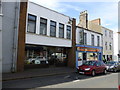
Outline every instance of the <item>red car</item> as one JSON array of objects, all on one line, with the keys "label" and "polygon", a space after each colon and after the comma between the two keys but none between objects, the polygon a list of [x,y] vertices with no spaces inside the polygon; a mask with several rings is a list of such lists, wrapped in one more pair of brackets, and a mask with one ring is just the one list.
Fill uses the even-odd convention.
[{"label": "red car", "polygon": [[99,73],[103,73],[106,74],[107,73],[106,66],[102,61],[85,61],[87,62],[83,63],[84,64],[78,67],[78,72],[82,74],[92,74],[90,75],[94,76]]}]

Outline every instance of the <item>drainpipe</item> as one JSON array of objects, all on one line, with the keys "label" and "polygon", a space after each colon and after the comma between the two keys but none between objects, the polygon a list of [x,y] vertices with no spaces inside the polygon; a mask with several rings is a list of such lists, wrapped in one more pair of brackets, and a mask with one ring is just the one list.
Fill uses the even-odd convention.
[{"label": "drainpipe", "polygon": [[19,14],[19,3],[21,3],[17,1],[19,0],[16,0],[15,5],[15,13],[14,18],[15,16],[14,20],[14,24],[13,35],[13,47],[12,51],[13,49],[12,58],[12,63],[11,72],[13,72],[13,74],[16,70],[16,66],[17,54],[17,49],[18,37],[17,39],[18,35],[18,28]]}]

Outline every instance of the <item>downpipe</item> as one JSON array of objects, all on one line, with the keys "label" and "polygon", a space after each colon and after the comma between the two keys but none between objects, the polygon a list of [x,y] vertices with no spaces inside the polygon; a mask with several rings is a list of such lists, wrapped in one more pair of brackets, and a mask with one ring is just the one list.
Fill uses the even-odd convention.
[{"label": "downpipe", "polygon": [[16,72],[16,67],[17,53],[17,48],[18,44],[17,46],[18,40],[18,28],[19,14],[19,4],[18,0],[16,0],[15,5],[15,15],[13,16],[15,16],[14,20],[14,24],[13,35],[13,46],[12,44],[13,48],[12,51],[13,49],[12,53],[13,51],[12,56],[12,64],[11,71],[12,73]]}]

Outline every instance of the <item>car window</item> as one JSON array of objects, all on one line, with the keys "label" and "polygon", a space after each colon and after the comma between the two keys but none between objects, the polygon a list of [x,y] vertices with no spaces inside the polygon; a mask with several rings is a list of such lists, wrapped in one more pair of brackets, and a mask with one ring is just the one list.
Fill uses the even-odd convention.
[{"label": "car window", "polygon": [[101,63],[100,62],[96,62],[96,66],[101,66]]}]

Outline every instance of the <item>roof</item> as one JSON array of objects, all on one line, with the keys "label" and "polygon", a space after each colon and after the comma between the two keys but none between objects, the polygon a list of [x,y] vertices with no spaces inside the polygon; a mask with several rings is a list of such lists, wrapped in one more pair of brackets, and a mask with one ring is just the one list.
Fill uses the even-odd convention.
[{"label": "roof", "polygon": [[76,26],[76,27],[84,29],[88,31],[89,31],[99,34],[104,35],[102,33],[96,32],[92,30],[85,28],[78,26]]}]

